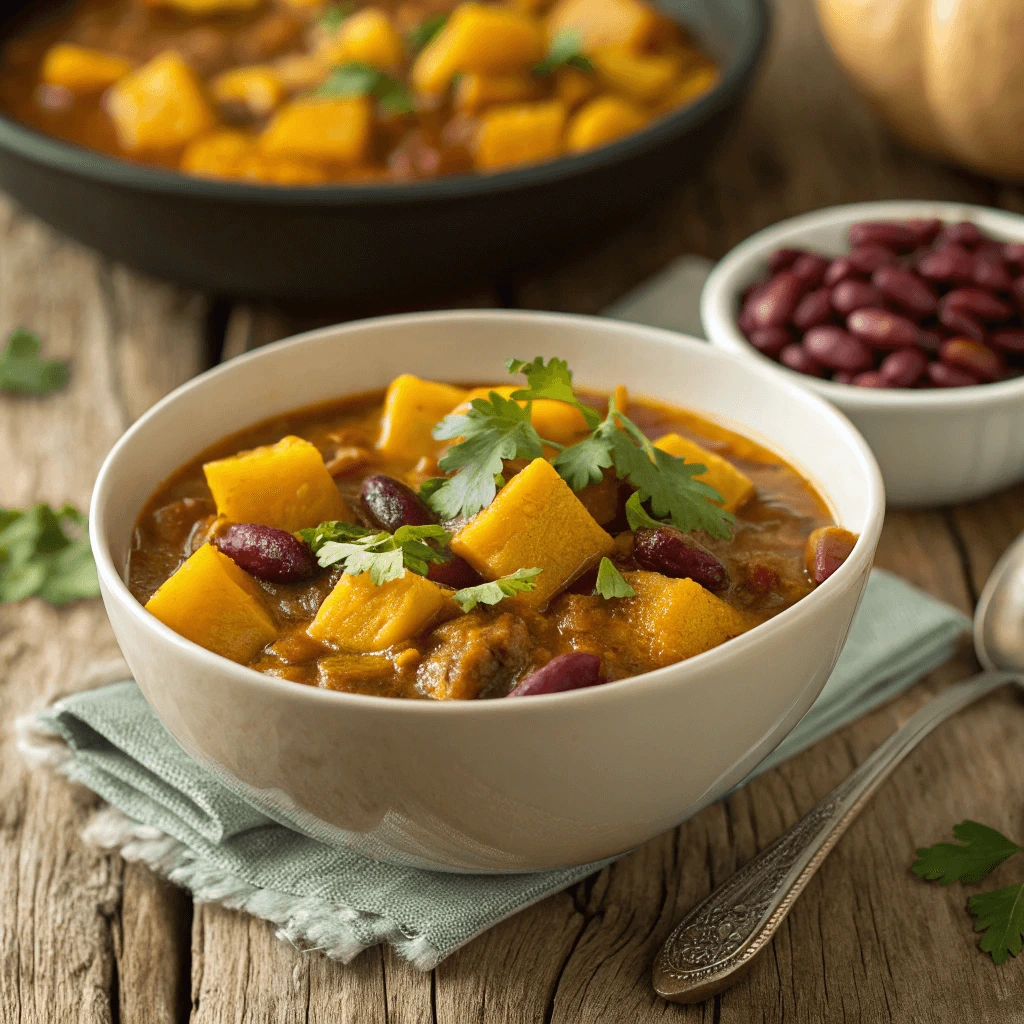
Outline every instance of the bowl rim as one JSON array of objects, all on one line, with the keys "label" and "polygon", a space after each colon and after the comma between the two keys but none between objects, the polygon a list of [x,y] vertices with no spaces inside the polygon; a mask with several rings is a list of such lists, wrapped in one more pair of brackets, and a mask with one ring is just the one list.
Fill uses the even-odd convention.
[{"label": "bowl rim", "polygon": [[711,344],[769,366],[843,407],[855,410],[874,409],[920,411],[962,411],[1007,402],[1024,402],[1024,376],[1004,381],[947,389],[870,389],[828,381],[801,374],[761,354],[743,335],[737,326],[735,310],[740,291],[764,272],[766,254],[777,247],[798,247],[803,234],[823,227],[848,225],[861,220],[938,217],[947,223],[966,219],[1024,241],[1024,215],[974,204],[935,200],[885,200],[829,206],[779,221],[753,234],[726,253],[709,274],[700,296],[700,319]]},{"label": "bowl rim", "polygon": [[204,672],[232,676],[235,681],[298,699],[338,702],[368,709],[390,708],[398,715],[458,714],[462,715],[529,714],[531,708],[555,707],[570,702],[614,700],[638,686],[648,689],[683,681],[689,676],[715,667],[715,662],[769,638],[771,630],[808,621],[821,605],[839,600],[870,568],[886,508],[881,470],[865,440],[841,411],[777,373],[764,375],[799,402],[810,402],[817,414],[830,421],[845,435],[859,457],[867,498],[865,522],[850,557],[831,577],[804,598],[775,617],[709,651],[659,669],[587,688],[533,696],[528,700],[441,701],[415,700],[343,692],[302,685],[262,673],[224,658],[189,641],[152,616],[130,592],[114,562],[105,537],[109,494],[116,465],[129,454],[142,428],[185,393],[214,379],[231,376],[237,366],[354,329],[387,329],[391,324],[491,320],[544,323],[554,326],[570,323],[611,334],[641,336],[666,346],[697,348],[714,357],[735,362],[736,357],[707,345],[703,340],[658,328],[592,316],[538,311],[481,309],[416,312],[369,318],[320,328],[272,343],[203,372],[175,389],[144,413],[117,441],[104,460],[94,486],[89,515],[89,534],[105,603],[115,601],[149,642],[169,643]]},{"label": "bowl rim", "polygon": [[407,183],[368,183],[288,186],[191,177],[174,170],[138,164],[54,138],[0,114],[0,152],[9,151],[29,161],[98,182],[163,195],[187,195],[198,200],[308,206],[400,205],[420,201],[472,198],[555,183],[616,164],[655,149],[660,144],[695,127],[726,108],[742,90],[765,50],[771,19],[768,0],[743,0],[750,23],[745,44],[739,49],[713,89],[695,101],[654,120],[639,131],[588,152],[492,173],[466,173]]}]

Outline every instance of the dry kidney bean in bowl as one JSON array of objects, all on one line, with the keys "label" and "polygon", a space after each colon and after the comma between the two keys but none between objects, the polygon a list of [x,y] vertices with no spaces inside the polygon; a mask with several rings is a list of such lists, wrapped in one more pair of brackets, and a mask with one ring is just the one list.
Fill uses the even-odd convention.
[{"label": "dry kidney bean in bowl", "polygon": [[890,504],[932,506],[975,498],[1024,479],[1024,217],[988,208],[953,203],[896,201],[833,207],[784,221],[749,238],[726,255],[709,276],[700,301],[705,334],[714,345],[760,361],[771,361],[843,410],[866,437],[881,465]]}]

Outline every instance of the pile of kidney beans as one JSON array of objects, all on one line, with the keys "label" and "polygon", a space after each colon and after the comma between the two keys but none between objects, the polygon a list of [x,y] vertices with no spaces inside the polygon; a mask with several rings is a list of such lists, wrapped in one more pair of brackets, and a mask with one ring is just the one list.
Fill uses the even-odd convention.
[{"label": "pile of kidney beans", "polygon": [[939,220],[863,221],[848,228],[849,253],[833,258],[809,251],[782,248],[770,254],[767,277],[744,291],[737,325],[760,352],[799,372],[845,384],[878,388],[956,387],[986,383],[1024,375],[1024,243],[1002,243],[985,237],[974,223],[964,222],[943,225]]}]

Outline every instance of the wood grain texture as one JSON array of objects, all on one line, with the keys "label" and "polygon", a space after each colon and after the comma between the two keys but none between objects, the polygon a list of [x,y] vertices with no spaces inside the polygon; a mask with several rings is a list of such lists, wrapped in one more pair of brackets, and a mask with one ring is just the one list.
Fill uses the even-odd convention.
[{"label": "wood grain texture", "polygon": [[[13,748],[13,719],[79,685],[83,671],[118,654],[99,600],[80,602],[62,612],[31,599],[0,612],[0,847],[0,1020],[51,1024],[58,1021],[175,1020],[178,997],[175,967],[182,950],[175,922],[184,905],[183,898],[142,871],[84,845],[79,836],[94,799],[47,772],[29,772]],[[71,383],[64,392],[44,398],[0,397],[0,505],[16,507],[43,500],[56,504],[69,500],[85,509],[101,459],[130,421],[164,392],[200,370],[205,302],[105,266],[97,257],[67,243],[0,202],[0,337],[22,324],[39,332],[47,354],[72,361]]]}]

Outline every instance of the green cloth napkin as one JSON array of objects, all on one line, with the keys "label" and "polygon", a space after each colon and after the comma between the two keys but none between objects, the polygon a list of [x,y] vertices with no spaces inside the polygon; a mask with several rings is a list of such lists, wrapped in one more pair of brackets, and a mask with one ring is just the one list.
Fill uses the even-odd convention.
[{"label": "green cloth napkin", "polygon": [[[65,775],[98,793],[109,805],[89,826],[88,837],[128,858],[143,861],[202,900],[239,908],[278,924],[281,936],[345,962],[370,945],[386,942],[418,967],[427,969],[503,918],[587,876],[603,864],[518,875],[458,875],[392,866],[316,841],[273,821],[222,786],[187,755],[157,719],[133,680],[83,692],[59,701],[22,725],[21,746],[26,755],[58,767]],[[875,570],[838,666],[816,702],[790,735],[753,774],[761,773],[906,688],[946,659],[969,622],[962,614],[893,576]]]}]

